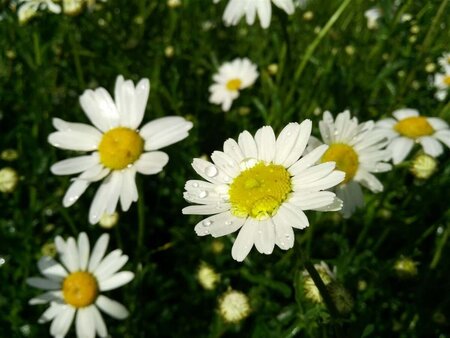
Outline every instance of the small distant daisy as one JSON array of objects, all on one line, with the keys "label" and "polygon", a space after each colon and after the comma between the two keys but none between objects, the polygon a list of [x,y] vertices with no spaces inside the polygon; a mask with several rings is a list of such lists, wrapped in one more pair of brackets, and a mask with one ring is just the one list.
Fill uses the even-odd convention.
[{"label": "small distant daisy", "polygon": [[[252,25],[255,21],[256,16],[258,16],[260,21],[261,27],[265,29],[269,27],[271,21],[272,7],[272,3],[284,11],[289,15],[294,14],[295,8],[293,0],[230,0],[227,5],[223,15],[223,19],[226,25],[237,25],[245,14],[247,24]],[[214,0],[214,3],[217,3],[221,0]]]},{"label": "small distant daisy", "polygon": [[54,146],[59,148],[77,151],[92,151],[90,155],[76,157],[58,162],[51,167],[52,173],[56,175],[69,175],[81,173],[73,182],[64,196],[63,205],[68,207],[74,204],[90,184],[104,179],[94,198],[89,211],[89,221],[93,224],[97,223],[105,213],[113,214],[120,199],[122,211],[127,211],[132,203],[138,200],[138,194],[135,179],[136,172],[146,175],[159,173],[168,162],[168,154],[157,150],[182,140],[188,136],[188,132],[192,127],[192,123],[181,117],[175,116],[163,117],[147,123],[139,130],[137,129],[142,122],[150,89],[150,83],[148,79],[143,79],[135,86],[131,80],[125,81],[123,77],[118,76],[115,87],[115,102],[105,89],[101,87],[94,90],[86,90],[80,98],[80,103],[87,116],[94,126],[80,123],[70,123],[57,118],[53,119],[53,125],[58,131],[49,135],[48,141]]},{"label": "small distant daisy", "polygon": [[27,283],[31,286],[48,291],[47,292],[29,301],[30,305],[50,303],[50,307],[43,313],[37,322],[42,323],[51,321],[50,334],[55,337],[65,337],[74,319],[77,336],[81,338],[94,338],[97,334],[101,337],[107,337],[108,333],[105,323],[99,310],[117,319],[125,319],[129,313],[123,305],[101,294],[101,292],[112,290],[130,282],[134,277],[134,273],[127,271],[117,272],[128,262],[128,256],[122,254],[121,250],[117,249],[105,256],[109,238],[108,234],[104,234],[98,239],[91,253],[88,237],[85,233],[80,233],[77,240],[70,236],[66,241],[59,236],[54,239],[61,263],[47,256],[40,259],[38,263],[39,270],[46,278],[38,277],[27,278]]},{"label": "small distant daisy", "polygon": [[[376,173],[385,172],[391,170],[391,165],[384,162],[390,160],[390,152],[384,149],[387,143],[387,137],[385,132],[374,131],[374,122],[370,121],[359,124],[356,117],[351,118],[349,110],[338,114],[335,120],[327,110],[323,115],[323,120],[319,122],[320,131],[323,142],[330,146],[320,159],[321,162],[335,161],[337,169],[345,172],[345,178],[341,184],[335,189],[337,196],[344,201],[342,212],[344,217],[347,218],[353,214],[357,207],[362,207],[364,203],[363,195],[361,185],[375,193],[383,191],[383,184],[371,173]],[[319,140],[311,138],[310,144],[313,149],[322,144]]]},{"label": "small distant daisy", "polygon": [[448,125],[444,120],[437,118],[420,116],[418,110],[407,108],[393,111],[394,118],[388,118],[377,122],[377,128],[387,133],[390,138],[390,143],[388,147],[392,154],[393,163],[398,164],[405,159],[413,148],[414,143],[420,143],[425,153],[433,157],[437,157],[443,153],[443,147],[440,142],[444,143],[448,147],[450,147],[450,130]]},{"label": "small distant daisy", "polygon": [[203,236],[210,234],[214,237],[224,236],[240,230],[232,248],[232,257],[238,261],[244,260],[254,245],[260,253],[271,254],[275,244],[284,250],[292,248],[294,244],[294,235],[293,228],[304,229],[310,224],[303,210],[333,211],[341,209],[342,203],[333,192],[323,191],[340,183],[344,177],[344,172],[335,171],[335,163],[331,162],[315,165],[316,161],[326,152],[328,146],[324,145],[300,159],[310,138],[312,124],[310,120],[306,120],[301,123],[289,123],[276,139],[273,129],[267,125],[259,129],[253,137],[247,130],[241,133],[236,141],[229,138],[224,144],[223,151],[215,151],[211,156],[213,163],[200,159],[194,159],[192,164],[194,169],[204,180],[191,180],[186,183],[184,196],[187,201],[200,205],[190,206],[183,209],[183,214],[212,215],[198,223],[195,227],[196,235]]},{"label": "small distant daisy", "polygon": [[[445,69],[449,69],[450,65],[450,52],[446,52],[442,54],[442,56],[438,58],[438,62],[441,67]],[[450,72],[449,70],[447,73]]]},{"label": "small distant daisy", "polygon": [[219,69],[218,73],[214,74],[213,79],[215,83],[208,88],[211,94],[209,100],[211,103],[221,105],[222,111],[228,111],[232,105],[232,101],[236,99],[239,95],[239,90],[246,88],[254,84],[259,75],[256,65],[251,62],[248,58],[238,58],[232,61],[222,64]]},{"label": "small distant daisy", "polygon": [[62,11],[60,5],[56,4],[50,0],[20,0],[19,3],[19,8],[17,12],[19,21],[21,24],[25,23],[37,14],[39,10],[47,10],[53,13],[58,14]]},{"label": "small distant daisy", "polygon": [[447,97],[448,93],[450,89],[450,66],[447,66],[442,73],[438,72],[434,76],[433,82],[434,86],[437,90],[435,94],[436,99],[440,101],[444,101]]},{"label": "small distant daisy", "polygon": [[381,16],[382,16],[382,12],[380,8],[375,7],[374,8],[370,8],[370,9],[365,11],[364,14],[367,20],[367,27],[370,29],[374,29],[378,28],[378,21]]}]

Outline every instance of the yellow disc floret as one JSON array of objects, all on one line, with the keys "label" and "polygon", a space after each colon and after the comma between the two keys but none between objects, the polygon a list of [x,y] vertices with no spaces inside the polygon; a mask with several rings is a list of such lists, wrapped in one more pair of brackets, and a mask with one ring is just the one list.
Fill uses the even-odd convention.
[{"label": "yellow disc floret", "polygon": [[228,90],[232,91],[236,91],[240,89],[242,84],[242,82],[241,80],[236,78],[237,79],[232,79],[227,82],[226,86]]},{"label": "yellow disc floret", "polygon": [[232,214],[238,217],[251,217],[260,220],[273,216],[276,212],[281,204],[285,201],[291,191],[291,178],[289,173],[286,168],[280,165],[260,163],[242,172],[234,180],[230,186],[229,193]]},{"label": "yellow disc floret", "polygon": [[414,117],[409,117],[402,120],[397,123],[394,127],[395,130],[402,135],[413,139],[424,136],[431,135],[434,133],[434,130],[425,117],[416,116]]},{"label": "yellow disc floret", "polygon": [[64,299],[66,303],[71,305],[77,308],[85,307],[94,303],[98,294],[98,286],[96,278],[90,273],[82,271],[78,271],[70,274],[64,279],[62,289]]},{"label": "yellow disc floret", "polygon": [[322,157],[321,162],[325,162],[334,161],[338,170],[345,172],[345,178],[342,184],[349,182],[355,175],[358,169],[359,165],[359,161],[358,156],[354,149],[350,146],[346,144],[339,143],[335,143],[330,145],[328,149]]},{"label": "yellow disc floret", "polygon": [[448,76],[444,76],[443,81],[443,82],[446,86],[450,86],[450,75],[446,75]]},{"label": "yellow disc floret", "polygon": [[134,163],[139,158],[143,151],[144,147],[144,141],[136,131],[125,127],[118,127],[113,129],[112,129],[105,133],[99,145],[98,150],[100,154],[100,160],[104,166],[113,170],[118,170],[126,168],[129,165]]}]

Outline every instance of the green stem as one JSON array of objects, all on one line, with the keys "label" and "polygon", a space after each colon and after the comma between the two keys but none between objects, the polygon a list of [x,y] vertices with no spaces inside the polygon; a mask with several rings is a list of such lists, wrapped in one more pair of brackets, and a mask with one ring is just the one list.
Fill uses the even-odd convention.
[{"label": "green stem", "polygon": [[138,189],[138,193],[139,197],[137,202],[138,212],[138,229],[137,250],[137,255],[138,259],[140,257],[142,253],[145,233],[145,213],[144,198],[142,186],[141,182],[139,179]]},{"label": "green stem", "polygon": [[326,35],[341,15],[352,0],[344,0],[339,7],[320,31],[317,36],[307,48],[302,60],[295,72],[294,75],[292,88],[287,97],[286,102],[289,104],[296,88],[295,83],[296,85],[301,76],[307,64],[315,50],[322,40]]},{"label": "green stem", "polygon": [[77,34],[74,32],[70,32],[68,36],[69,38],[69,42],[71,46],[75,67],[78,82],[80,86],[80,87],[84,88],[85,84],[82,67],[81,64],[79,54],[79,50],[78,52],[79,47],[74,38],[74,34]]},{"label": "green stem", "polygon": [[441,258],[442,252],[444,247],[447,242],[450,232],[450,225],[449,225],[444,232],[444,233],[437,246],[437,248],[434,254],[432,261],[430,265],[430,269],[435,269],[439,262]]},{"label": "green stem", "polygon": [[33,44],[34,48],[35,60],[36,66],[40,66],[42,62],[41,54],[40,49],[39,36],[37,32],[33,32]]}]

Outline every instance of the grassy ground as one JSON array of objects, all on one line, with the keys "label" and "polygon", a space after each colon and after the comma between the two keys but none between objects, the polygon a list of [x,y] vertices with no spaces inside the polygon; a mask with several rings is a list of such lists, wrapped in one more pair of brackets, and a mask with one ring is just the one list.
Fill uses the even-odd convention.
[{"label": "grassy ground", "polygon": [[[125,321],[106,320],[112,337],[333,337],[341,328],[344,337],[450,337],[449,254],[448,238],[450,231],[448,204],[450,177],[448,150],[439,159],[438,171],[427,181],[418,181],[410,174],[407,163],[380,177],[386,190],[378,195],[366,194],[366,207],[346,221],[336,213],[307,213],[312,226],[303,232],[297,231],[295,248],[286,252],[277,249],[270,257],[253,252],[244,263],[236,263],[229,254],[233,237],[219,239],[226,246],[221,254],[213,254],[211,237],[198,238],[192,228],[200,218],[183,216],[180,210],[188,204],[182,198],[184,182],[196,176],[190,165],[191,159],[221,148],[224,140],[246,129],[253,133],[262,125],[270,124],[278,133],[286,123],[311,118],[314,123],[314,134],[318,135],[319,112],[329,110],[335,114],[347,108],[362,121],[390,116],[393,110],[403,107],[417,108],[422,114],[450,120],[450,105],[436,100],[425,68],[449,48],[449,1],[399,1],[396,7],[391,1],[350,0],[339,16],[333,16],[343,1],[313,0],[290,16],[275,8],[269,30],[243,23],[235,27],[224,27],[221,18],[226,1],[214,6],[210,0],[184,0],[181,7],[170,9],[164,0],[110,1],[98,4],[93,11],[83,10],[77,17],[44,13],[21,26],[8,1],[1,1],[2,19],[0,23],[0,150],[12,148],[18,150],[19,158],[12,162],[0,160],[0,167],[13,167],[21,178],[14,193],[0,195],[0,255],[5,261],[0,267],[0,310],[0,337],[46,337],[50,327],[36,323],[45,306],[28,306],[28,300],[40,292],[25,284],[26,278],[38,274],[36,262],[42,255],[42,247],[57,235],[69,236],[85,230],[93,242],[105,230],[87,223],[87,212],[95,190],[92,186],[71,209],[62,208],[61,199],[70,182],[70,178],[53,176],[49,170],[50,164],[68,157],[69,152],[57,150],[47,143],[53,116],[69,121],[88,122],[78,103],[78,97],[85,89],[102,86],[113,92],[114,79],[120,74],[135,81],[147,76],[151,82],[151,91],[144,121],[167,115],[182,115],[194,122],[194,127],[188,139],[168,148],[170,162],[160,175],[139,177],[140,199],[127,213],[121,213],[118,226],[111,230],[111,247],[119,247],[131,257],[127,269],[137,272],[135,281],[110,294],[126,305],[132,315]],[[354,305],[348,314],[331,318],[323,304],[314,304],[305,299],[301,275],[304,260],[324,261],[337,269],[337,279],[352,295]],[[227,114],[208,102],[208,90],[212,75],[220,64],[236,57],[247,57],[257,64],[261,76],[252,88],[243,91]],[[253,313],[238,325],[224,323],[217,311],[217,299],[230,287],[245,292],[250,298]],[[216,290],[204,291],[196,280],[196,269],[202,261],[209,263],[222,277]],[[394,269],[395,261],[406,256],[417,262],[417,275],[400,279]],[[364,11],[376,4],[385,10],[377,30],[368,30]],[[278,72],[273,74],[267,70],[270,64],[278,64]],[[404,13],[413,15],[410,21],[400,22]],[[167,46],[173,46],[173,55],[167,55]],[[144,233],[138,231],[139,224],[144,225]],[[310,10],[314,17],[303,16]]]}]

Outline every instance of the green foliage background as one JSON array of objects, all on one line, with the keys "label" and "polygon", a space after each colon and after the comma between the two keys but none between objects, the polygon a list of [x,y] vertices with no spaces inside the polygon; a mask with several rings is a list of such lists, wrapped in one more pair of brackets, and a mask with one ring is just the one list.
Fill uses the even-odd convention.
[{"label": "green foliage background", "polygon": [[[335,114],[347,108],[362,121],[389,116],[394,109],[405,107],[417,108],[424,115],[450,119],[450,103],[436,101],[424,67],[450,48],[449,1],[388,1],[352,0],[329,30],[320,32],[343,2],[335,0],[313,0],[290,16],[274,7],[270,29],[241,24],[236,27],[224,27],[221,18],[226,2],[215,5],[209,0],[184,0],[181,7],[171,10],[163,0],[113,0],[97,4],[94,11],[83,10],[77,17],[45,13],[20,26],[11,2],[3,0],[0,27],[0,150],[12,148],[19,152],[20,158],[13,162],[0,161],[0,167],[10,166],[18,171],[21,180],[13,193],[0,195],[0,256],[6,260],[0,268],[0,337],[47,337],[50,326],[36,323],[45,306],[28,306],[27,301],[40,292],[25,284],[26,277],[38,275],[37,261],[42,255],[41,248],[57,235],[69,236],[85,230],[93,243],[106,230],[88,224],[87,212],[96,188],[94,184],[71,209],[63,209],[61,200],[71,178],[53,176],[49,170],[51,164],[70,156],[70,152],[57,150],[47,143],[53,117],[76,122],[88,122],[77,101],[84,89],[102,86],[111,92],[117,75],[121,74],[136,81],[146,76],[151,82],[151,91],[144,122],[165,115],[181,115],[195,122],[189,138],[167,149],[170,161],[163,173],[156,176],[139,177],[140,199],[128,213],[122,213],[117,227],[109,231],[112,238],[109,248],[120,247],[131,258],[126,268],[136,273],[135,281],[109,294],[126,305],[132,315],[124,322],[105,317],[111,337],[333,337],[337,326],[348,337],[450,337],[449,218],[448,204],[450,177],[448,150],[439,158],[438,172],[427,181],[416,181],[410,173],[407,163],[379,176],[386,190],[378,195],[366,194],[367,206],[345,221],[336,213],[308,213],[311,225],[306,231],[297,231],[295,248],[284,253],[278,249],[268,257],[253,250],[244,264],[233,261],[230,252],[234,236],[222,238],[225,248],[221,254],[214,254],[211,248],[212,238],[198,238],[192,228],[202,218],[182,216],[181,209],[188,204],[182,198],[184,182],[196,176],[190,165],[191,159],[221,148],[224,141],[245,129],[253,133],[264,124],[272,125],[278,133],[287,122],[312,118],[318,136],[318,110],[329,110]],[[324,305],[315,305],[305,300],[301,279],[305,260],[324,261],[337,268],[337,279],[353,296],[354,306],[350,314],[334,318],[329,315]],[[248,57],[259,66],[260,77],[252,88],[243,90],[228,114],[208,102],[208,89],[213,74],[221,63],[238,57]],[[250,298],[252,310],[251,316],[238,325],[224,324],[217,312],[217,298],[230,287],[245,292]],[[196,271],[201,261],[209,263],[221,276],[219,287],[212,291],[204,291],[196,280]],[[401,257],[409,257],[418,263],[418,275],[400,280],[393,270],[394,262]],[[385,11],[378,30],[368,30],[364,10],[376,5]],[[272,76],[266,68],[273,63],[278,64],[278,73]],[[412,21],[400,22],[401,14],[412,13]],[[302,18],[306,10],[315,13],[312,21]],[[167,57],[164,50],[173,45],[175,55]],[[411,32],[412,25],[420,27],[417,35]],[[145,231],[139,232],[139,221]]]}]

